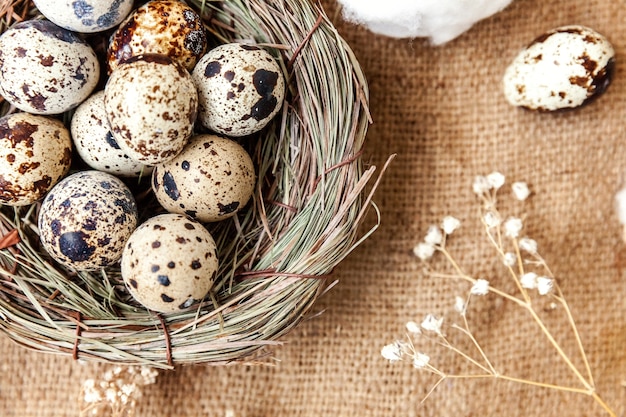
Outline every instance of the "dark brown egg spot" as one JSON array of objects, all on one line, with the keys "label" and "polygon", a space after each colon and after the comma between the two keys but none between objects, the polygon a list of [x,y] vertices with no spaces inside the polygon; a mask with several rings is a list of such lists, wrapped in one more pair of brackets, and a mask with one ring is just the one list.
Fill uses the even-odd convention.
[{"label": "dark brown egg spot", "polygon": [[169,196],[172,200],[176,201],[180,198],[180,194],[173,176],[169,171],[164,173],[162,178],[162,182],[164,190],[167,196]]},{"label": "dark brown egg spot", "polygon": [[13,26],[12,29],[22,29],[33,28],[45,36],[54,38],[67,43],[80,43],[85,44],[87,43],[76,34],[68,30],[62,28],[47,20],[26,20]]},{"label": "dark brown egg spot", "polygon": [[174,269],[176,265],[175,262],[171,261],[169,263],[168,261],[167,267],[171,269]]},{"label": "dark brown egg spot", "polygon": [[230,82],[234,79],[235,75],[236,74],[232,71],[226,71],[224,74],[224,78]]},{"label": "dark brown egg spot", "polygon": [[196,270],[201,268],[202,266],[202,265],[199,260],[193,260],[190,266],[192,270]]},{"label": "dark brown egg spot", "polygon": [[191,223],[185,223],[184,226],[187,230],[195,230],[195,226]]},{"label": "dark brown egg spot", "polygon": [[174,301],[175,300],[164,293],[162,293],[161,296],[162,301],[168,303],[170,303]]},{"label": "dark brown egg spot", "polygon": [[38,130],[38,126],[24,121],[20,121],[14,124],[15,125],[11,128],[8,123],[10,116],[0,119],[0,138],[7,139],[11,142],[11,146],[15,148],[17,144],[24,142],[25,147],[32,148],[34,141],[32,135]]},{"label": "dark brown egg spot", "polygon": [[157,240],[158,241],[153,241],[151,245],[153,249],[154,247],[155,249],[160,247],[161,246],[161,242]]},{"label": "dark brown egg spot", "polygon": [[50,229],[52,232],[54,236],[59,236],[61,232],[62,227],[62,223],[57,219],[55,219],[51,222],[50,227]]},{"label": "dark brown egg spot", "polygon": [[225,204],[218,203],[219,213],[219,215],[224,215],[229,214],[236,211],[240,204],[240,203],[236,201],[229,204],[223,205]]},{"label": "dark brown egg spot", "polygon": [[221,70],[221,63],[217,61],[212,61],[208,63],[207,64],[205,68],[204,75],[208,78],[213,77],[219,74]]},{"label": "dark brown egg spot", "polygon": [[206,36],[203,30],[195,30],[190,32],[185,36],[184,41],[184,48],[190,51],[196,56],[201,56],[205,49],[207,41]]},{"label": "dark brown egg spot", "polygon": [[167,286],[169,286],[171,283],[168,276],[166,275],[158,275],[157,277],[157,281],[158,281],[160,285]]},{"label": "dark brown egg spot", "polygon": [[76,232],[67,232],[62,234],[59,239],[59,249],[63,255],[64,255],[72,261],[77,262],[87,261],[93,254],[95,250],[95,247],[88,244],[87,240],[89,236],[81,231]]},{"label": "dark brown egg spot", "polygon": [[129,281],[131,286],[136,289],[138,288],[138,284],[136,280],[134,279],[130,279]]}]

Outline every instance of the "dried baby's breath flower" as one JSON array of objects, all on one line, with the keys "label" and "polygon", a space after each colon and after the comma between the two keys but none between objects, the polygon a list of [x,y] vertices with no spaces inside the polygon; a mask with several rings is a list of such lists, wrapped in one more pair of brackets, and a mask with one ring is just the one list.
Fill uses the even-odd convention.
[{"label": "dried baby's breath flower", "polygon": [[494,211],[488,211],[484,214],[483,219],[484,223],[486,224],[488,228],[494,228],[500,226],[501,222],[501,221],[500,217],[498,213]]},{"label": "dried baby's breath flower", "polygon": [[91,378],[84,381],[82,389],[82,401],[84,405],[80,415],[85,416],[128,417],[133,416],[137,399],[141,397],[141,387],[155,382],[158,370],[145,366],[141,367],[133,366],[126,367],[117,366],[104,372],[100,380],[96,380]]},{"label": "dried baby's breath flower", "polygon": [[430,259],[433,255],[436,249],[434,245],[428,243],[422,242],[414,247],[413,251],[414,255],[423,261]]},{"label": "dried baby's breath flower", "polygon": [[439,245],[442,243],[443,239],[443,235],[441,229],[437,226],[432,224],[429,228],[424,240],[425,243],[433,245]]},{"label": "dried baby's breath flower", "polygon": [[487,181],[491,188],[497,190],[501,188],[504,185],[505,181],[505,176],[499,172],[495,171],[486,176],[487,180]]},{"label": "dried baby's breath flower", "polygon": [[523,227],[522,219],[511,217],[506,220],[504,224],[504,230],[505,236],[512,238],[517,238]]},{"label": "dried baby's breath flower", "polygon": [[516,254],[511,252],[506,252],[503,257],[503,261],[505,265],[511,267],[516,265],[518,260],[518,259]]},{"label": "dried baby's breath flower", "polygon": [[460,220],[452,216],[445,216],[442,222],[442,228],[445,234],[448,235],[452,234],[455,231],[459,228],[461,224]]},{"label": "dried baby's breath flower", "polygon": [[[519,238],[524,223],[517,217],[504,217],[498,209],[497,191],[504,183],[504,176],[496,172],[489,175],[475,177],[472,190],[480,197],[480,215],[487,240],[493,248],[495,256],[509,268],[498,268],[505,271],[504,276],[494,276],[492,282],[477,278],[467,271],[445,244],[447,238],[458,226],[458,221],[444,219],[440,230],[429,229],[430,238],[413,250],[422,259],[431,257],[435,251],[441,252],[452,271],[439,272],[431,270],[432,265],[425,264],[425,271],[433,277],[442,278],[455,278],[471,284],[467,298],[456,296],[453,309],[461,315],[460,323],[452,322],[445,328],[456,335],[454,339],[449,339],[442,329],[444,319],[429,313],[419,325],[413,321],[406,324],[408,343],[398,341],[383,348],[383,356],[390,360],[411,362],[414,368],[436,375],[439,379],[427,396],[446,379],[458,379],[493,378],[545,388],[555,389],[563,392],[587,394],[612,417],[618,415],[598,394],[581,338],[566,300],[561,293],[550,269],[538,252],[537,242],[527,237]],[[581,386],[560,385],[544,381],[540,378],[521,378],[498,371],[507,367],[493,362],[473,332],[469,322],[472,317],[466,314],[471,296],[489,294],[502,298],[528,312],[550,345],[554,348],[554,352],[572,372]],[[568,312],[565,316],[573,333],[573,341],[580,356],[573,361],[569,355],[570,349],[566,349],[553,337],[537,307],[546,308],[546,303],[534,303],[536,295],[546,296],[549,308]],[[473,367],[473,371],[458,373],[448,367],[440,368],[430,362],[430,356],[417,350],[415,346],[432,341],[438,346],[462,357]],[[512,186],[514,197],[522,201],[528,197],[529,191],[526,183],[518,182]],[[453,344],[457,336],[464,337],[471,346],[469,350]],[[626,190],[624,192],[624,219],[626,219]],[[533,271],[525,271],[527,265],[532,265]],[[442,241],[439,240],[439,230],[443,231]],[[528,290],[537,290],[536,294],[530,294]],[[583,368],[576,366],[577,362],[582,363]]]},{"label": "dried baby's breath flower", "polygon": [[514,196],[517,200],[522,201],[526,200],[530,194],[530,191],[527,184],[524,182],[516,182],[511,185],[512,191]]},{"label": "dried baby's breath flower", "polygon": [[424,368],[428,365],[430,361],[430,357],[427,355],[421,352],[417,352],[413,357],[413,359],[412,363],[415,368],[420,369]]},{"label": "dried baby's breath flower", "polygon": [[518,244],[520,249],[527,252],[531,254],[536,254],[538,249],[538,246],[536,241],[527,237],[525,237],[520,239]]},{"label": "dried baby's breath flower", "polygon": [[543,276],[537,278],[537,290],[540,295],[546,295],[552,291],[554,284],[554,280],[551,278]]},{"label": "dried baby's breath flower", "polygon": [[532,272],[530,272],[523,274],[520,278],[520,283],[523,288],[529,289],[533,289],[537,288],[538,281],[538,277],[536,273]]},{"label": "dried baby's breath flower", "polygon": [[420,325],[413,321],[410,321],[406,323],[406,328],[409,333],[414,334],[420,334],[421,332],[421,330]]},{"label": "dried baby's breath flower", "polygon": [[478,296],[486,295],[489,291],[489,281],[488,281],[484,279],[479,279],[474,282],[474,283],[470,291],[471,295],[480,295]]},{"label": "dried baby's breath flower", "polygon": [[402,360],[402,346],[400,342],[396,340],[396,342],[384,346],[381,350],[381,354],[383,357],[391,362],[396,362]]},{"label": "dried baby's breath flower", "polygon": [[463,316],[466,312],[466,303],[464,298],[459,296],[455,296],[454,310]]},{"label": "dried baby's breath flower", "polygon": [[422,329],[441,335],[442,334],[441,330],[443,323],[444,318],[438,318],[432,314],[428,314],[424,319],[420,325]]},{"label": "dried baby's breath flower", "polygon": [[476,176],[473,183],[473,190],[476,195],[481,196],[488,192],[491,188],[490,182],[489,181],[486,176]]}]

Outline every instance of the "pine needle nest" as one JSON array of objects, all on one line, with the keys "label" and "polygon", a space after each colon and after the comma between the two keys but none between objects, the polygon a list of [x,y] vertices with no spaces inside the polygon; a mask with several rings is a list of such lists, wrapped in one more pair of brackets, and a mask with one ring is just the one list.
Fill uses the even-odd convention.
[{"label": "pine needle nest", "polygon": [[[39,245],[37,226],[38,205],[0,209],[0,329],[16,343],[37,351],[71,356],[76,359],[169,368],[179,364],[205,364],[253,363],[263,359],[275,344],[310,312],[315,300],[330,286],[328,278],[334,267],[375,230],[377,223],[363,231],[360,227],[371,204],[371,195],[378,181],[365,191],[373,177],[374,167],[362,168],[361,152],[369,121],[367,83],[353,54],[320,7],[303,0],[242,0],[220,1],[195,0],[187,2],[196,7],[205,21],[210,36],[222,43],[237,41],[263,45],[279,59],[289,88],[288,98],[274,124],[265,129],[251,152],[258,171],[257,191],[247,209],[231,221],[207,226],[216,240],[221,265],[216,283],[209,295],[196,308],[173,314],[157,314],[141,307],[129,297],[117,268],[107,268],[94,273],[68,271],[49,259]],[[29,1],[1,2],[2,28],[38,13]],[[4,103],[3,112],[12,111]]]}]

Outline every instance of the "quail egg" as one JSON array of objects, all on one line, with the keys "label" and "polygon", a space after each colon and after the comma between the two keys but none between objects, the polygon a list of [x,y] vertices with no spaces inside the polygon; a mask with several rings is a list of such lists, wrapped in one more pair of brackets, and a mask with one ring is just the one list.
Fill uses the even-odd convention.
[{"label": "quail egg", "polygon": [[161,312],[173,312],[188,308],[196,302],[203,299],[211,289],[218,269],[218,260],[215,242],[210,234],[201,224],[182,215],[174,214],[162,214],[149,219],[139,226],[127,241],[122,255],[121,266],[122,277],[131,295],[140,303],[149,309]]},{"label": "quail egg", "polygon": [[123,63],[112,73],[105,87],[105,108],[113,137],[120,147],[131,159],[146,165],[154,165],[175,157],[183,148],[192,133],[197,113],[197,94],[189,72],[164,55],[148,54],[133,57]]},{"label": "quail egg", "polygon": [[183,213],[202,222],[212,222],[222,220],[233,216],[245,206],[252,196],[256,180],[254,164],[246,150],[234,140],[213,135],[199,135],[194,137],[179,155],[173,159],[154,168],[152,179],[152,187],[157,199],[166,210],[175,213]]},{"label": "quail egg", "polygon": [[111,133],[104,104],[104,91],[98,91],[76,108],[71,120],[71,135],[77,152],[86,164],[91,168],[123,177],[136,177],[152,173],[152,168],[137,162],[133,160],[122,151]]},{"label": "quail egg", "polygon": [[152,0],[137,9],[119,26],[116,32],[112,35],[107,52],[107,57],[109,72],[113,71],[120,63],[135,55],[151,53],[166,55],[187,69],[191,71],[200,57],[206,52],[207,40],[204,27],[201,18],[192,8],[180,1],[160,0]]},{"label": "quail egg", "polygon": [[281,108],[285,93],[285,84],[281,70],[274,58],[265,50],[255,46],[235,43],[219,45],[203,56],[192,72],[192,77],[198,91],[199,100],[198,119],[207,128],[224,135],[238,137],[254,133],[265,127]]},{"label": "quail egg", "polygon": [[73,32],[59,27],[47,20],[27,20],[14,25],[5,31],[0,37],[0,94],[10,103],[22,111],[38,114],[58,114],[74,108],[90,95],[98,83],[100,68],[96,54],[89,44]]},{"label": "quail egg", "polygon": [[59,26],[72,31],[86,33],[91,33],[103,31],[114,27],[124,20],[131,11],[133,6],[133,0],[34,0],[35,5],[41,14],[54,23]]},{"label": "quail egg", "polygon": [[41,204],[38,224],[41,243],[50,256],[58,262],[74,270],[94,270],[115,264],[120,258],[126,241],[136,227],[138,216],[135,200],[130,191],[122,181],[111,174],[93,170],[77,172],[65,178],[52,188]]},{"label": "quail egg", "polygon": [[536,38],[530,45],[520,52],[506,70],[503,78],[504,94],[510,104],[536,110],[550,111],[577,107],[587,103],[605,91],[610,83],[613,75],[615,51],[606,38],[593,30],[583,26],[563,26],[550,31]]},{"label": "quail egg", "polygon": [[0,118],[0,204],[19,206],[30,204],[44,197],[45,193],[61,179],[69,171],[71,160],[71,141],[69,132],[63,124],[58,120],[45,116],[22,113],[15,113]]}]

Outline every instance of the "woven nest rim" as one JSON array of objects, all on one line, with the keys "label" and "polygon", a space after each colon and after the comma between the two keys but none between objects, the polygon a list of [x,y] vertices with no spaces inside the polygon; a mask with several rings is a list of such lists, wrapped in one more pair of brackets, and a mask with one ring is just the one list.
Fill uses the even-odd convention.
[{"label": "woven nest rim", "polygon": [[[248,211],[232,220],[210,228],[217,243],[222,266],[214,289],[196,309],[168,315],[148,311],[124,299],[119,269],[111,268],[92,273],[68,271],[50,261],[37,246],[36,229],[37,203],[26,208],[2,208],[0,253],[0,329],[18,344],[37,351],[66,355],[78,359],[171,368],[179,364],[220,364],[265,362],[272,348],[309,313],[315,301],[327,288],[329,273],[378,227],[380,216],[371,198],[381,176],[368,192],[364,191],[373,178],[375,167],[364,168],[360,157],[369,122],[367,82],[352,51],[333,26],[320,5],[294,0],[208,2],[193,0],[188,3],[196,7],[206,21],[208,32],[221,42],[253,42],[270,50],[281,64],[291,95],[273,125],[264,131],[260,142],[250,150],[259,169],[257,190]],[[32,3],[19,0],[4,10],[5,21],[23,19],[34,14]],[[367,231],[359,231],[369,209],[374,207],[377,219]]]}]

